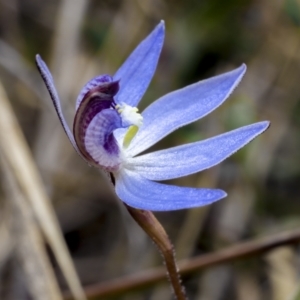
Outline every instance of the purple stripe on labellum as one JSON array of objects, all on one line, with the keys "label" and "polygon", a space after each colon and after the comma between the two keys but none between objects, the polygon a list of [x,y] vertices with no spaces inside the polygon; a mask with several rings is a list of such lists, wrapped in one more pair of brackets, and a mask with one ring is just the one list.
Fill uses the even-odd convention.
[{"label": "purple stripe on labellum", "polygon": [[[90,124],[96,115],[104,110],[116,107],[115,106],[114,97],[119,89],[119,85],[118,80],[114,82],[103,82],[97,86],[89,90],[84,96],[76,112],[73,127],[73,132],[76,143],[79,149],[84,156],[88,161],[93,160],[91,156],[88,152],[85,146],[85,138],[87,129]],[[108,138],[107,142],[116,143],[116,142],[111,140],[111,138]],[[111,148],[107,145],[101,145],[104,146],[108,149]],[[104,76],[103,80],[106,80],[106,76]],[[116,148],[112,146],[114,149]]]},{"label": "purple stripe on labellum", "polygon": [[108,83],[113,81],[113,78],[109,75],[105,74],[105,75],[96,76],[84,85],[85,86],[81,89],[80,93],[77,98],[76,103],[76,110],[77,110],[81,103],[81,102],[89,91],[95,88],[96,88],[104,83]]},{"label": "purple stripe on labellum", "polygon": [[84,138],[84,144],[85,150],[91,158],[89,161],[91,164],[96,165],[101,167],[107,171],[112,172],[116,171],[120,168],[121,160],[120,150],[113,133],[114,130],[122,126],[121,118],[118,112],[114,109],[108,108],[109,109],[104,109],[100,112],[92,119],[86,130]]}]

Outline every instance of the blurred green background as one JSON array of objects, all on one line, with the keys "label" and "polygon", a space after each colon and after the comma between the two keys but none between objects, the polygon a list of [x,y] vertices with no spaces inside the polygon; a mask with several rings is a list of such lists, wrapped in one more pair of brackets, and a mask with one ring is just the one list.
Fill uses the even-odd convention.
[{"label": "blurred green background", "polygon": [[[156,214],[174,243],[178,260],[217,250],[244,240],[275,233],[300,226],[300,22],[300,0],[189,0],[183,1],[141,0],[110,1],[82,0],[41,1],[35,0],[0,0],[0,78],[29,145],[56,213],[82,283],[87,285],[112,279],[162,264],[158,251],[151,241],[129,216],[98,170],[88,167],[77,155],[67,139],[53,110],[51,101],[34,63],[35,54],[40,53],[51,69],[67,120],[71,125],[75,109],[75,99],[82,86],[95,75],[106,73],[113,74],[132,50],[154,27],[163,18],[166,24],[166,37],[156,74],[140,106],[141,110],[160,96],[205,78],[236,68],[243,62],[247,64],[248,70],[240,85],[223,105],[204,119],[180,129],[154,147],[160,149],[198,140],[258,121],[271,120],[271,126],[266,133],[218,166],[204,172],[171,182],[183,186],[221,188],[228,192],[227,198],[211,206],[196,209]],[[204,300],[228,300],[289,299],[299,284],[299,248],[283,247],[267,254],[235,263],[214,267],[183,278],[189,298]],[[1,256],[0,250],[0,299],[29,299],[26,285],[13,251]],[[167,283],[119,296],[115,299],[162,300],[173,298]],[[14,234],[10,232],[4,241],[0,239],[0,245],[14,243]],[[62,288],[67,289],[61,274],[57,269],[57,275]],[[2,196],[0,203],[3,209],[7,200]],[[1,209],[0,220],[4,218],[5,210]]]}]

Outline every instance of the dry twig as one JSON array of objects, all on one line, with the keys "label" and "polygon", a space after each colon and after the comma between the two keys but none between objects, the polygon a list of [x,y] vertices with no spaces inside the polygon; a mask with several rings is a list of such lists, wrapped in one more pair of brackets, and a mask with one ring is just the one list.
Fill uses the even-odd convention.
[{"label": "dry twig", "polygon": [[[194,273],[211,266],[223,263],[227,263],[236,260],[261,254],[274,248],[285,245],[298,243],[300,240],[300,230],[296,229],[260,239],[237,244],[226,249],[216,252],[202,255],[189,259],[179,261],[178,264],[180,271],[182,275]],[[143,288],[160,282],[166,279],[165,267],[159,267],[114,280],[93,285],[85,288],[85,292],[89,299],[95,299],[101,297],[119,295],[134,290]],[[65,300],[72,299],[69,295],[65,294]]]}]

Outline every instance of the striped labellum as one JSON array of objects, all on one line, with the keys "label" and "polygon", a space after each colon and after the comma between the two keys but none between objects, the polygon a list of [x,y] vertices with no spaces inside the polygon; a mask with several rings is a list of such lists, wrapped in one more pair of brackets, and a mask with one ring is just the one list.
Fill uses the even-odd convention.
[{"label": "striped labellum", "polygon": [[81,153],[89,163],[97,166],[102,165],[109,171],[115,170],[115,169],[120,163],[118,159],[119,149],[118,145],[113,135],[113,131],[121,125],[120,116],[116,109],[116,105],[114,98],[119,89],[119,85],[118,81],[112,81],[112,77],[104,75],[103,78],[103,82],[97,86],[90,89],[83,97],[79,104],[75,117],[73,127],[74,138],[79,150]]}]

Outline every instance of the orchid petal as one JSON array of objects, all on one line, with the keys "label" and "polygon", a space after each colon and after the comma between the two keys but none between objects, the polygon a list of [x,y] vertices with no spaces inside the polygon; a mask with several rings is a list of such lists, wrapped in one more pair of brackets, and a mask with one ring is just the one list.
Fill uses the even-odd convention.
[{"label": "orchid petal", "polygon": [[92,164],[92,161],[96,164],[104,168],[109,171],[115,171],[119,166],[121,162],[120,153],[119,147],[112,133],[114,129],[121,126],[121,119],[119,114],[115,110],[111,109],[104,109],[95,116],[89,124],[86,130],[84,138],[85,148],[86,154],[90,155],[91,160],[89,160]]},{"label": "orchid petal", "polygon": [[136,136],[132,141],[128,149],[128,153],[133,156],[149,148],[164,137],[178,128],[195,121],[205,116],[222,104],[227,98],[240,81],[246,70],[244,63],[242,66],[230,72],[204,80],[168,94],[162,97],[153,103],[142,113],[143,117],[143,124]]},{"label": "orchid petal", "polygon": [[167,211],[191,208],[210,204],[227,196],[227,195],[224,191],[216,189],[203,189],[184,187],[173,186],[150,181],[136,173],[128,170],[124,170],[116,176],[116,192],[120,199],[127,204],[135,208],[154,211]]},{"label": "orchid petal", "polygon": [[46,64],[42,59],[41,56],[37,54],[36,57],[36,63],[39,71],[49,92],[50,95],[55,108],[56,112],[65,132],[67,135],[71,143],[79,155],[82,156],[78,148],[74,139],[74,137],[65,119],[62,111],[59,97],[54,84],[53,78]]},{"label": "orchid petal", "polygon": [[113,81],[113,78],[109,75],[100,75],[96,77],[95,77],[86,83],[82,89],[81,90],[77,98],[76,103],[76,112],[78,108],[80,106],[81,102],[86,94],[92,89],[104,83],[108,83]]},{"label": "orchid petal", "polygon": [[147,89],[155,71],[162,47],[164,39],[164,32],[165,28],[162,20],[147,38],[143,40],[131,54],[119,69],[114,76],[114,80],[120,80],[120,90],[116,98],[116,103],[121,103],[123,102],[131,106],[137,106],[137,105]]},{"label": "orchid petal", "polygon": [[141,156],[128,159],[126,167],[136,172],[150,180],[166,180],[180,177],[195,173],[214,166],[218,164],[244,146],[268,128],[269,122],[265,121],[245,126],[235,130],[201,141],[147,154]]}]

